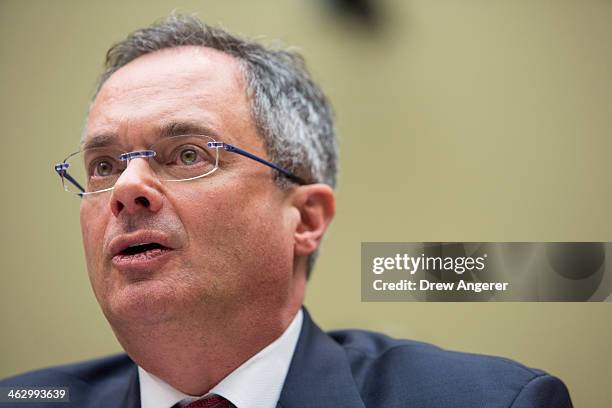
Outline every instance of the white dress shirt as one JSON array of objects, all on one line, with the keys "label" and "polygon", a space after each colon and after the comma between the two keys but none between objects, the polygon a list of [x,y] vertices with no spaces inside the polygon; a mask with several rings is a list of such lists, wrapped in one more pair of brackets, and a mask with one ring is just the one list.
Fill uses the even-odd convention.
[{"label": "white dress shirt", "polygon": [[169,408],[183,399],[195,400],[210,394],[220,395],[239,408],[272,408],[276,407],[301,330],[303,317],[301,308],[282,335],[245,362],[216,385],[204,396],[195,397],[182,393],[157,377],[138,367],[141,402],[141,408]]}]

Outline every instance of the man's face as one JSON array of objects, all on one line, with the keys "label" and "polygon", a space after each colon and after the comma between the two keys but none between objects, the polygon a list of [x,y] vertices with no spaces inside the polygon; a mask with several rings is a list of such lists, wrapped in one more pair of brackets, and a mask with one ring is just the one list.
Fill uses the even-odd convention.
[{"label": "man's face", "polygon": [[[107,318],[116,325],[138,322],[145,324],[198,317],[221,319],[241,313],[267,313],[286,304],[291,293],[293,260],[293,230],[297,213],[287,203],[287,194],[275,186],[270,169],[244,157],[221,151],[218,170],[211,175],[197,180],[182,182],[159,181],[146,159],[133,159],[115,184],[114,190],[85,197],[82,201],[80,214],[84,246],[90,279],[96,296]],[[266,157],[265,149],[253,122],[238,61],[228,55],[206,48],[182,47],[141,56],[114,73],[101,89],[91,108],[84,142],[102,138],[128,151],[147,149],[160,138],[159,131],[172,123],[179,129],[197,126],[208,129],[215,140],[231,143],[262,157]],[[115,253],[123,244],[136,242],[159,242],[170,249],[121,262]]]}]

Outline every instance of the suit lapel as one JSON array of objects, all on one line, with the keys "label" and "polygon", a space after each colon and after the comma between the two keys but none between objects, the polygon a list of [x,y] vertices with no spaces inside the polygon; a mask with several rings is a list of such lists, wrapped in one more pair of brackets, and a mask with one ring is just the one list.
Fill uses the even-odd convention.
[{"label": "suit lapel", "polygon": [[114,406],[128,408],[141,408],[140,394],[140,390],[138,374],[137,368],[136,364],[132,363],[130,367],[128,375],[126,379],[126,387],[121,390],[117,392],[117,400],[118,404],[114,405],[106,405],[109,406]]},{"label": "suit lapel", "polygon": [[306,309],[303,307],[304,319],[300,335],[277,407],[288,408],[327,406],[352,408],[365,407],[357,388],[344,350],[319,328],[311,319]]}]

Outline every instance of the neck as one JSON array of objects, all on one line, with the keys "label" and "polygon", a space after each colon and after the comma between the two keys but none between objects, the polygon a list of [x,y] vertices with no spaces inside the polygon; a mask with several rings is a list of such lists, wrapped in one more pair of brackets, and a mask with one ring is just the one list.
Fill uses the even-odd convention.
[{"label": "neck", "polygon": [[211,317],[202,318],[188,316],[180,321],[169,321],[154,325],[113,325],[113,329],[120,343],[131,358],[143,369],[163,380],[176,389],[186,394],[197,396],[205,394],[224,378],[250,358],[282,335],[289,325],[302,304],[302,298],[286,307],[254,313],[250,308],[231,314],[231,319]]}]

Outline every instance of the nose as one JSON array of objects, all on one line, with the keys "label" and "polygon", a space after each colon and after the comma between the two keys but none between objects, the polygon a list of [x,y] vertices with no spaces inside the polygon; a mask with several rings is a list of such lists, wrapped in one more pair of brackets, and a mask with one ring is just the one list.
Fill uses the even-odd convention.
[{"label": "nose", "polygon": [[112,192],[110,203],[112,213],[117,217],[123,212],[130,214],[134,214],[140,211],[158,212],[161,208],[163,203],[163,197],[159,180],[149,165],[147,159],[143,158],[137,158],[129,161],[126,168],[116,182]]}]

